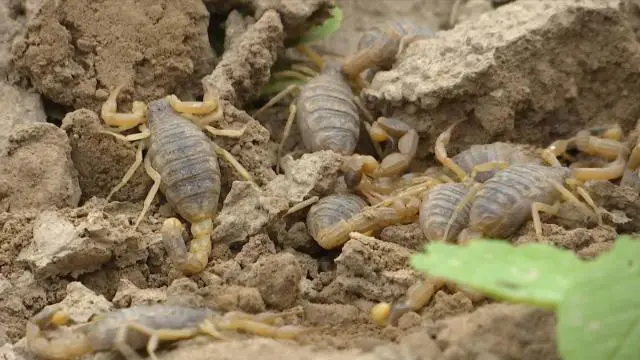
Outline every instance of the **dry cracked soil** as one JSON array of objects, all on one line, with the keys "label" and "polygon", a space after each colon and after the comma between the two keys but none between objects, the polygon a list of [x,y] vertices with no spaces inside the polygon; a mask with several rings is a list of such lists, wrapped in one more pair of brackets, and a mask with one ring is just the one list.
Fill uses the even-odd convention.
[{"label": "dry cracked soil", "polygon": [[[288,211],[302,201],[344,190],[343,156],[329,150],[308,153],[296,125],[284,144],[281,174],[276,172],[277,149],[289,109],[286,101],[255,117],[250,115],[266,101],[261,92],[275,70],[297,56],[290,41],[327,18],[333,0],[0,0],[0,359],[38,359],[26,344],[26,323],[46,306],[59,303],[76,323],[86,323],[95,316],[137,305],[164,304],[253,313],[296,310],[282,322],[313,329],[294,340],[275,340],[244,333],[226,333],[223,341],[201,336],[160,347],[158,359],[557,359],[553,312],[491,300],[448,286],[438,291],[423,309],[403,315],[396,325],[378,326],[369,317],[375,303],[399,301],[422,276],[410,268],[407,260],[428,241],[417,223],[407,221],[364,235],[353,232],[342,246],[326,251],[310,236],[305,221],[308,207]],[[341,30],[312,46],[320,55],[343,57],[355,52],[363,32],[390,19],[407,19],[431,28],[436,36],[411,42],[388,67],[379,69],[358,97],[373,116],[398,117],[414,127],[421,139],[410,169],[417,172],[434,165],[435,138],[453,123],[464,119],[452,134],[448,152],[455,154],[474,145],[501,141],[526,144],[536,149],[592,126],[618,123],[626,134],[632,131],[640,115],[640,2],[632,0],[461,1],[454,10],[454,0],[336,0],[345,13]],[[106,199],[136,159],[137,146],[105,132],[100,108],[117,85],[124,85],[118,100],[120,111],[130,111],[133,101],[149,102],[173,93],[183,100],[201,100],[207,89],[219,94],[222,113],[211,125],[219,129],[245,130],[239,137],[209,136],[247,170],[251,181],[220,159],[221,188],[209,262],[204,271],[187,277],[174,266],[165,249],[160,231],[164,220],[178,215],[160,191],[137,229],[131,230],[153,182],[141,165],[122,188]],[[603,217],[603,225],[586,222],[567,204],[557,215],[543,217],[544,240],[589,259],[608,249],[618,236],[640,230],[640,188],[635,181],[589,181],[585,185]],[[537,241],[530,221],[507,240],[519,244]],[[119,358],[117,352],[86,353],[85,359]],[[52,340],[74,341],[70,333],[52,333]],[[372,146],[361,140],[359,151],[372,152]],[[69,344],[62,343],[62,354],[69,354]]]}]

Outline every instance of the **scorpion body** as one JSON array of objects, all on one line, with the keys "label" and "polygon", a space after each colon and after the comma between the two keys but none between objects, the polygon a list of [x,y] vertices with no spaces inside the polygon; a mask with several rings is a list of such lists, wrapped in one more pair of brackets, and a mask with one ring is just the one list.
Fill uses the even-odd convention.
[{"label": "scorpion body", "polygon": [[206,335],[220,339],[224,338],[219,331],[226,330],[241,330],[274,338],[293,339],[305,329],[291,326],[277,327],[271,325],[275,319],[298,312],[268,313],[253,315],[238,312],[220,313],[208,308],[196,308],[158,304],[142,305],[121,309],[97,316],[89,323],[66,327],[70,317],[56,305],[46,307],[28,322],[26,331],[27,347],[34,353],[43,358],[60,360],[74,358],[90,353],[117,350],[128,360],[141,360],[136,351],[145,348],[152,360],[157,359],[155,353],[160,341],[175,341],[192,338],[198,335]]},{"label": "scorpion body", "polygon": [[[419,214],[419,225],[426,237],[430,241],[448,241],[455,240],[460,231],[467,227],[471,206],[471,202],[465,200],[471,189],[466,184],[458,183],[446,183],[437,185],[426,194],[421,204]],[[461,209],[457,209],[459,204],[463,204]]]},{"label": "scorpion body", "polygon": [[430,28],[419,25],[412,21],[406,20],[390,20],[365,32],[358,43],[358,49],[356,53],[346,58],[342,67],[342,71],[350,77],[354,77],[358,75],[368,68],[377,67],[383,68],[391,66],[397,56],[410,42],[420,38],[430,38],[436,35]]},{"label": "scorpion body", "polygon": [[357,108],[353,99],[353,92],[337,68],[328,65],[321,74],[308,82],[301,90],[296,102],[297,109],[296,116],[296,122],[300,131],[305,147],[312,152],[323,150],[331,150],[344,155],[350,155],[354,152],[358,142],[360,130],[360,121]]},{"label": "scorpion body", "polygon": [[168,101],[161,99],[150,103],[147,120],[150,132],[148,158],[153,169],[157,171],[161,179],[159,187],[169,203],[181,217],[191,223],[192,240],[189,254],[181,238],[182,224],[175,218],[167,219],[163,227],[163,239],[169,255],[178,268],[187,273],[195,273],[201,271],[206,265],[212,247],[210,237],[213,230],[213,219],[217,212],[221,183],[219,166],[214,143],[207,137],[197,125],[181,116],[172,108]]},{"label": "scorpion body", "polygon": [[362,211],[368,204],[358,196],[353,194],[333,194],[325,197],[321,199],[308,210],[306,222],[309,233],[321,246],[326,243],[325,238],[325,233],[328,229],[345,221],[351,218]]},{"label": "scorpion body", "polygon": [[180,215],[194,226],[207,222],[216,214],[220,192],[220,170],[214,145],[198,126],[184,118],[174,111],[166,100],[160,99],[149,104],[148,118],[147,122],[150,131],[148,156],[152,166],[161,176],[160,189],[165,196],[167,200]]},{"label": "scorpion body", "polygon": [[[553,167],[531,164],[522,164],[512,166],[495,174],[492,178],[486,181],[473,200],[469,215],[469,231],[493,238],[507,238],[520,228],[523,223],[532,216],[532,207],[547,205],[551,206],[561,197],[558,189],[571,175],[571,169],[564,167]],[[534,216],[538,216],[536,211]]]}]

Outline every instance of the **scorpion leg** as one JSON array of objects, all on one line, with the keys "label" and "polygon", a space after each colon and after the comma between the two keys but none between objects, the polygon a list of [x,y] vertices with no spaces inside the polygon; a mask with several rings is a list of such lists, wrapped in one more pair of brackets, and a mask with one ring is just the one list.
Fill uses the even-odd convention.
[{"label": "scorpion leg", "polygon": [[473,166],[469,175],[468,179],[475,179],[478,173],[487,172],[497,170],[503,170],[509,167],[509,163],[504,161],[489,161],[489,162],[478,164]]},{"label": "scorpion leg", "polygon": [[128,360],[143,360],[137,353],[127,342],[127,337],[130,331],[136,331],[149,337],[146,348],[149,357],[153,360],[158,360],[155,351],[160,340],[170,341],[186,339],[193,337],[199,333],[198,328],[181,330],[173,329],[153,329],[137,323],[133,321],[127,321],[118,330],[114,342],[114,347]]},{"label": "scorpion leg", "polygon": [[111,92],[107,100],[103,104],[101,110],[101,116],[104,122],[109,126],[116,127],[115,131],[119,132],[134,128],[143,123],[146,122],[147,105],[142,102],[134,101],[132,105],[132,113],[121,113],[117,112],[117,98],[120,92],[125,85],[124,84],[120,84]]},{"label": "scorpion leg", "polygon": [[220,320],[214,323],[216,329],[229,330],[238,330],[248,332],[260,336],[278,339],[294,339],[301,334],[307,332],[312,329],[308,329],[296,326],[286,326],[278,327],[271,324],[277,319],[290,314],[290,312],[286,312],[281,314],[269,314],[266,316],[257,315],[253,316],[248,314],[237,312],[228,312]]},{"label": "scorpion leg", "polygon": [[440,134],[436,140],[435,147],[435,153],[436,157],[439,161],[444,166],[456,174],[461,181],[464,181],[467,177],[465,171],[447,155],[446,145],[448,145],[453,129],[464,120],[460,120],[449,127],[447,130]]},{"label": "scorpion leg", "polygon": [[286,123],[284,128],[282,138],[278,146],[276,154],[276,173],[278,174],[280,171],[280,161],[285,141],[288,137],[297,112],[297,108],[295,104],[290,104],[289,111],[289,115]]},{"label": "scorpion leg", "polygon": [[150,161],[147,156],[144,160],[144,167],[147,174],[154,182],[148,194],[144,201],[143,208],[139,216],[136,221],[132,230],[136,229],[146,214],[154,198],[158,191],[160,186],[161,178],[160,174],[152,167]]},{"label": "scorpion leg", "polygon": [[[602,223],[601,214],[597,211],[597,207],[589,195],[585,190],[580,187],[579,188],[583,190],[578,190],[578,192],[585,200],[591,207],[590,208],[582,202],[569,190],[563,185],[555,182],[552,182],[557,191],[558,191],[565,200],[574,204],[586,215],[590,216],[594,216],[597,220],[600,225]],[[575,179],[567,179],[567,185],[574,185]]]},{"label": "scorpion leg", "polygon": [[325,62],[319,54],[314,51],[314,50],[307,46],[301,45],[300,45],[296,47],[299,52],[300,52],[307,57],[316,65],[318,69],[324,69],[325,65]]},{"label": "scorpion leg", "polygon": [[476,183],[472,185],[472,186],[468,193],[464,197],[456,207],[452,213],[451,217],[448,222],[443,237],[444,240],[448,239],[449,234],[451,227],[454,223],[458,215],[463,208],[474,198],[478,191],[482,188],[482,184]]},{"label": "scorpion leg", "polygon": [[98,133],[102,133],[110,135],[122,141],[128,142],[132,142],[147,139],[150,135],[150,131],[145,124],[141,124],[139,127],[140,132],[135,134],[126,135],[122,135],[117,132],[115,132],[110,129],[102,129],[97,131]]},{"label": "scorpion leg", "polygon": [[374,306],[371,311],[371,316],[375,323],[382,325],[390,324],[395,325],[401,316],[410,311],[416,311],[425,306],[437,291],[444,286],[445,282],[437,278],[426,277],[423,281],[414,286],[408,291],[407,298],[405,302],[393,304],[385,303],[380,303]]},{"label": "scorpion leg", "polygon": [[300,86],[296,84],[292,84],[277,94],[272,98],[264,105],[252,115],[253,119],[257,117],[263,112],[267,109],[275,105],[284,98],[291,93],[300,89]]},{"label": "scorpion leg", "polygon": [[554,204],[550,205],[538,202],[534,202],[531,206],[531,210],[532,218],[534,225],[536,236],[539,242],[543,242],[542,229],[542,224],[539,213],[544,212],[551,215],[556,215],[560,208],[558,201]]},{"label": "scorpion leg", "polygon": [[234,156],[223,148],[219,146],[212,141],[216,154],[222,157],[238,172],[241,177],[247,181],[250,181],[255,183],[252,177],[248,171],[244,167]]},{"label": "scorpion leg", "polygon": [[163,243],[168,254],[175,266],[185,274],[190,275],[202,272],[208,263],[209,256],[212,246],[210,235],[213,230],[213,224],[211,219],[205,219],[199,222],[193,222],[191,228],[192,238],[188,253],[182,235],[183,225],[177,218],[169,218],[164,221],[161,231]]},{"label": "scorpion leg", "polygon": [[581,131],[576,135],[575,140],[577,149],[589,155],[595,155],[610,160],[615,160],[621,152],[620,147],[626,146],[619,141],[606,138],[600,138],[589,134],[588,130]]},{"label": "scorpion leg", "polygon": [[106,201],[109,202],[112,196],[124,186],[131,178],[142,163],[143,159],[143,151],[145,146],[145,142],[139,141],[138,148],[136,152],[136,157],[134,162],[127,171],[121,180],[111,191],[107,196]]}]

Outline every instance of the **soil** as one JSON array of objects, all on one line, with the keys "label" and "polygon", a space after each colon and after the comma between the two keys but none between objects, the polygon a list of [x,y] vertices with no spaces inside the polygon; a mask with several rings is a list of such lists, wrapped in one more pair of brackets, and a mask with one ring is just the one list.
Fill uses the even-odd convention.
[{"label": "soil", "polygon": [[[266,101],[259,93],[292,50],[285,47],[292,39],[327,16],[331,0],[271,0],[208,1],[86,0],[0,0],[0,126],[0,359],[38,359],[26,346],[25,330],[28,320],[48,305],[59,303],[76,323],[86,323],[96,315],[133,306],[157,303],[253,313],[296,310],[281,322],[311,329],[295,340],[272,340],[245,333],[226,333],[222,341],[199,337],[164,346],[158,352],[158,359],[468,359],[556,359],[555,316],[550,311],[489,300],[450,286],[438,290],[424,309],[403,315],[395,325],[379,326],[369,316],[374,304],[402,300],[410,287],[422,280],[422,275],[408,267],[408,258],[428,242],[416,222],[393,225],[367,235],[352,233],[344,246],[323,250],[308,233],[305,221],[309,206],[289,211],[304,200],[347,191],[343,173],[344,157],[331,151],[306,153],[295,125],[284,147],[280,173],[276,172],[277,149],[289,109],[286,101],[255,118],[250,115]],[[407,18],[436,31],[436,37],[410,42],[391,67],[375,73],[359,98],[374,116],[401,117],[419,132],[421,142],[412,169],[434,164],[433,147],[437,135],[454,122],[464,119],[450,141],[451,156],[472,145],[504,140],[540,148],[592,125],[618,122],[628,133],[640,116],[640,44],[637,37],[640,11],[625,0],[535,2],[516,0],[494,9],[491,1],[467,0],[452,17],[452,0],[337,0],[344,11],[344,24],[337,33],[313,46],[325,56],[345,56],[356,51],[361,33],[385,20]],[[174,266],[164,247],[161,232],[164,219],[179,216],[160,191],[154,198],[141,224],[132,230],[153,181],[140,166],[123,188],[108,196],[137,158],[137,145],[104,132],[100,109],[110,90],[121,83],[125,85],[118,100],[122,112],[131,109],[133,100],[146,102],[173,94],[184,100],[197,100],[208,94],[219,94],[223,115],[209,124],[217,129],[245,129],[239,137],[209,136],[218,146],[235,157],[248,173],[248,178],[220,159],[221,193],[212,238],[214,245],[204,272],[186,277]],[[640,232],[640,189],[632,176],[625,181],[587,181],[585,187],[599,208],[603,224],[578,216],[572,204],[563,204],[557,216],[542,216],[544,240],[589,259],[607,251],[618,235]],[[520,244],[538,241],[530,220],[506,241]],[[363,134],[358,152],[375,153]],[[118,357],[108,352],[85,358]]]}]

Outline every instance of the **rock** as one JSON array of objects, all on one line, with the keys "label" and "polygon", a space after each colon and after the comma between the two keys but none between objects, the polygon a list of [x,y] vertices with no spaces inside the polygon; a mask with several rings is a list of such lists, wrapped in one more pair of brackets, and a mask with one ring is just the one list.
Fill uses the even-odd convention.
[{"label": "rock", "polygon": [[81,237],[74,225],[63,217],[52,211],[47,211],[41,213],[36,219],[34,226],[34,235],[32,244],[20,253],[17,260],[27,263],[37,276],[42,278],[60,274],[71,274],[76,276],[82,272],[94,271],[111,258],[111,253],[105,245],[92,243],[89,238]]},{"label": "rock", "polygon": [[267,306],[280,310],[288,309],[294,306],[299,294],[298,284],[302,278],[302,270],[295,256],[289,253],[278,253],[278,254],[262,256],[251,268],[249,272],[242,275],[247,275],[243,283],[245,286],[257,288]]},{"label": "rock", "polygon": [[20,273],[16,272],[9,277],[0,276],[0,325],[0,343],[2,342],[2,338],[6,338],[8,342],[14,342],[20,339],[24,334],[27,319],[32,315],[33,309],[38,309],[44,307],[47,303],[46,293],[42,286],[37,283],[32,273],[28,271]]},{"label": "rock", "polygon": [[321,297],[334,302],[349,302],[347,294],[355,295],[373,301],[392,301],[404,296],[408,288],[420,279],[422,276],[408,267],[408,260],[411,253],[408,249],[395,244],[386,242],[357,233],[351,233],[349,241],[344,244],[342,252],[335,260],[337,267],[337,275],[335,280],[321,292]]},{"label": "rock", "polygon": [[425,157],[432,154],[436,137],[455,121],[465,120],[454,132],[450,146],[451,154],[466,148],[471,144],[485,143],[498,140],[546,146],[554,139],[573,136],[576,130],[595,124],[619,123],[628,131],[640,115],[640,51],[633,30],[626,21],[631,15],[626,12],[623,0],[598,0],[580,1],[560,0],[551,2],[516,1],[483,15],[475,21],[465,22],[448,31],[440,32],[436,38],[417,41],[408,46],[390,71],[377,73],[370,88],[363,90],[362,97],[366,106],[390,117],[398,117],[415,127],[426,141],[422,141],[418,153]]},{"label": "rock", "polygon": [[275,196],[284,197],[293,203],[298,203],[304,199],[309,195],[325,196],[334,192],[343,161],[342,157],[338,154],[329,150],[325,150],[312,153],[306,153],[296,160],[288,156],[283,157],[281,166],[286,175],[279,175],[265,187],[265,191]]},{"label": "rock", "polygon": [[226,100],[238,108],[242,108],[250,101],[255,99],[260,93],[261,88],[268,83],[271,73],[271,69],[277,58],[277,51],[282,48],[283,38],[283,29],[281,19],[277,12],[270,10],[265,13],[236,40],[233,47],[225,51],[221,60],[212,73],[202,79],[203,85],[217,90],[221,99]]},{"label": "rock", "polygon": [[[79,183],[82,190],[81,200],[86,200],[94,196],[105,198],[120,181],[135,160],[136,154],[136,147],[130,143],[116,139],[113,135],[98,132],[103,128],[97,114],[90,110],[82,109],[65,114],[61,128],[67,132],[71,148],[71,157],[78,172]],[[146,175],[144,168],[140,166],[126,185],[114,194],[112,199],[118,201],[129,201],[144,200],[152,184],[152,180]]]},{"label": "rock", "polygon": [[207,29],[210,15],[200,0],[165,0],[155,3],[150,3],[140,0],[112,0],[95,3],[81,0],[66,1],[48,0],[37,15],[29,21],[29,27],[24,37],[13,46],[12,55],[16,69],[30,78],[35,87],[43,94],[55,102],[75,109],[86,108],[98,112],[111,89],[123,82],[128,85],[120,99],[148,101],[173,93],[184,99],[192,99],[203,93],[199,80],[213,69],[215,61],[208,39]]},{"label": "rock", "polygon": [[235,311],[241,311],[249,313],[260,313],[265,311],[266,307],[259,290],[253,287],[249,287],[234,285],[214,285],[202,289],[201,293],[205,300],[206,306],[222,312]]},{"label": "rock", "polygon": [[76,171],[71,160],[71,148],[64,132],[51,123],[37,123],[26,125],[18,125],[10,136],[6,155],[0,158],[0,209],[15,211],[51,207],[74,207],[78,205],[81,194]]},{"label": "rock", "polygon": [[333,191],[342,163],[342,157],[331,151],[321,151],[313,153],[306,154],[297,160],[284,160],[283,165],[286,175],[279,175],[267,184],[263,190],[252,183],[247,181],[234,181],[230,191],[224,201],[222,209],[216,218],[212,238],[215,243],[227,243],[246,242],[247,238],[257,234],[283,214],[292,206],[313,195],[321,196]]},{"label": "rock", "polygon": [[258,235],[251,237],[247,243],[243,246],[241,251],[236,255],[235,260],[243,267],[249,266],[257,261],[261,256],[266,255],[275,254],[276,252],[275,246],[268,236],[265,234],[258,234]]},{"label": "rock", "polygon": [[115,295],[112,300],[113,303],[116,307],[121,308],[129,307],[139,305],[149,305],[166,302],[167,297],[166,288],[157,288],[141,289],[134,285],[130,280],[124,279],[120,279],[118,288]]},{"label": "rock", "polygon": [[[148,255],[147,249],[151,243],[147,241],[143,241],[136,235],[122,230],[130,224],[123,224],[119,219],[107,216],[100,210],[93,209],[84,214],[80,220],[76,220],[77,214],[67,214],[51,211],[43,211],[36,218],[33,225],[33,241],[21,250],[16,260],[32,269],[39,280],[58,275],[69,275],[73,277],[99,269],[102,265],[110,261],[119,267],[127,266],[146,259]],[[96,205],[89,203],[79,211],[86,211]]]},{"label": "rock", "polygon": [[[40,95],[32,91],[23,89],[9,84],[0,79],[0,108],[4,109],[0,117],[0,128],[3,128],[0,132],[0,156],[5,154],[9,136],[13,131],[16,125],[34,123],[41,123],[46,121],[46,116]],[[0,63],[0,74],[2,66]]]},{"label": "rock", "polygon": [[67,295],[59,304],[63,310],[69,314],[70,319],[78,323],[86,323],[92,319],[95,315],[99,315],[114,310],[114,307],[104,296],[96,294],[79,282],[70,282],[67,286]]}]

